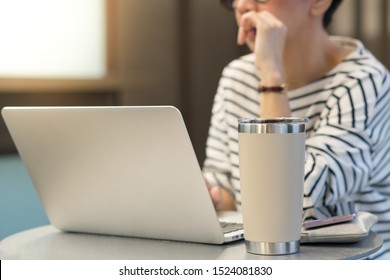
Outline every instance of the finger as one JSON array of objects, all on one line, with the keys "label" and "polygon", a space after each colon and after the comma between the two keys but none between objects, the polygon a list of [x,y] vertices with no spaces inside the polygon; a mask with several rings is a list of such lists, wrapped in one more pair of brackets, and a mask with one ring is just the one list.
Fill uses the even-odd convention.
[{"label": "finger", "polygon": [[222,200],[222,196],[220,188],[215,186],[210,189],[210,195],[212,199],[213,203],[216,208],[220,205]]},{"label": "finger", "polygon": [[239,26],[237,38],[237,42],[240,46],[241,45],[245,43],[246,39],[249,35],[253,35],[256,31],[256,14],[253,12],[247,12],[249,13],[244,14],[241,19],[238,25]]},{"label": "finger", "polygon": [[237,40],[237,44],[239,45],[243,45],[245,43],[246,39],[246,33],[244,29],[245,28],[239,27],[238,31]]}]

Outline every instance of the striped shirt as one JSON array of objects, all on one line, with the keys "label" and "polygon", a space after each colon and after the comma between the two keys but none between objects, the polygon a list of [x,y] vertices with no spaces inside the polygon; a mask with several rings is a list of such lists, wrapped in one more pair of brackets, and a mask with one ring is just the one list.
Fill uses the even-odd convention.
[{"label": "striped shirt", "polygon": [[[332,39],[353,50],[346,58],[322,78],[302,87],[288,92],[289,102],[293,117],[307,117],[309,121],[306,127],[306,143],[307,159],[305,165],[304,208],[313,206],[328,205],[344,200],[354,200],[358,210],[370,212],[378,216],[379,220],[373,229],[382,234],[385,244],[374,257],[390,259],[390,75],[383,65],[357,40],[341,37],[332,37]],[[235,60],[228,64],[223,71],[215,97],[206,148],[206,158],[203,168],[205,178],[212,184],[230,191],[236,199],[236,206],[240,210],[241,200],[240,191],[238,149],[238,134],[237,130],[238,118],[248,118],[259,117],[259,94],[257,90],[260,80],[254,65],[255,57],[253,53]]]}]

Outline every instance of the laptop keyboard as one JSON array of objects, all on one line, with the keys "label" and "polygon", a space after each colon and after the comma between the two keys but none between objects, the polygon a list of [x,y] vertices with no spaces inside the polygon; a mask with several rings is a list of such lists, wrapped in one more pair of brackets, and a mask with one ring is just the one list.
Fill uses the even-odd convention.
[{"label": "laptop keyboard", "polygon": [[239,223],[234,223],[220,222],[223,233],[229,233],[238,230],[243,229],[243,224]]}]

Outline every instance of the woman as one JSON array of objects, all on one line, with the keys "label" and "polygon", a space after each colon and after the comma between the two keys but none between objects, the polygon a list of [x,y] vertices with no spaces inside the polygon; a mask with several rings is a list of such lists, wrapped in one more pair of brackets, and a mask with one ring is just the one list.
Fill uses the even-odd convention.
[{"label": "woman", "polygon": [[380,220],[373,229],[382,234],[386,244],[372,257],[390,259],[390,142],[390,94],[390,77],[388,72],[358,40],[329,36],[326,29],[341,0],[232,0],[222,2],[234,11],[238,27],[237,43],[247,44],[252,53],[235,60],[225,67],[215,96],[203,170],[216,210],[241,209],[238,160],[237,121],[240,117],[258,117],[267,118],[292,116],[309,118],[306,135],[307,158],[305,166],[304,207],[327,205],[346,200],[354,200],[358,209],[376,214]]}]

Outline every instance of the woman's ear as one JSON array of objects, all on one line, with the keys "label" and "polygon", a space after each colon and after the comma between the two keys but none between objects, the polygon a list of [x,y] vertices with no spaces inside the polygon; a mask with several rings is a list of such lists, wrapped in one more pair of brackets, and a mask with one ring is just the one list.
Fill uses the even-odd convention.
[{"label": "woman's ear", "polygon": [[325,13],[328,9],[330,6],[333,0],[312,0],[312,4],[310,8],[310,12],[312,16],[317,16],[325,14]]}]

